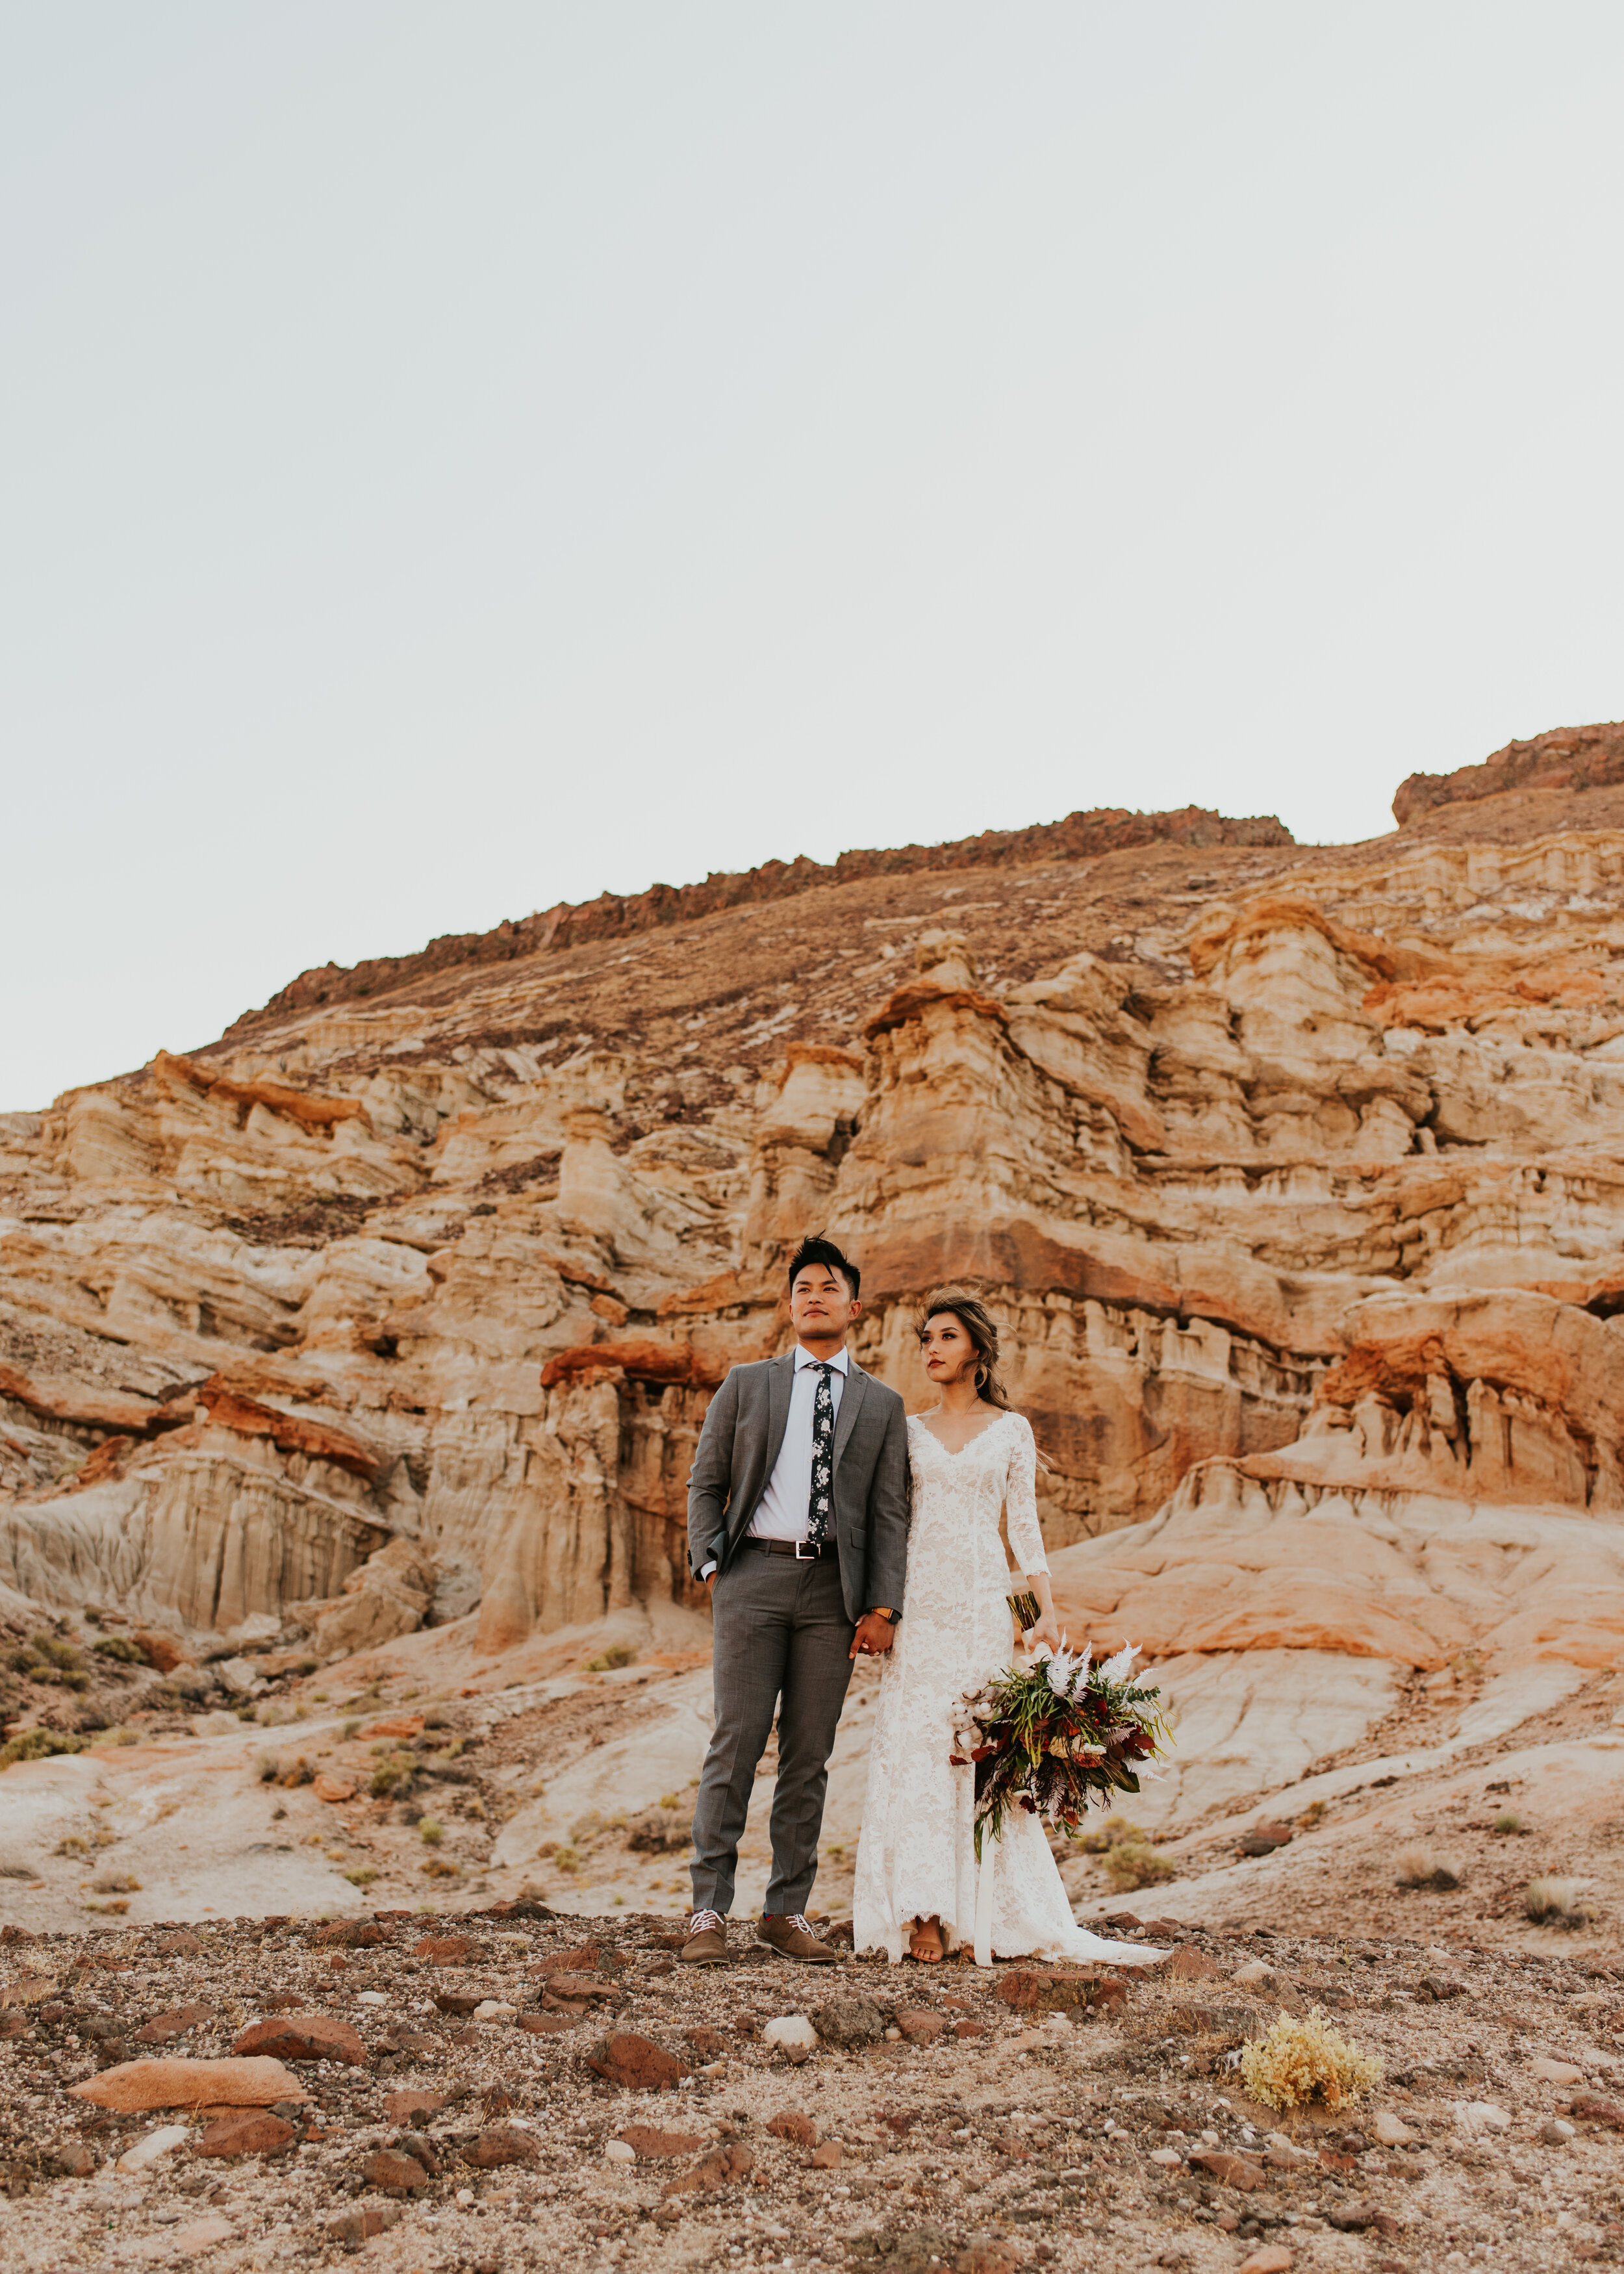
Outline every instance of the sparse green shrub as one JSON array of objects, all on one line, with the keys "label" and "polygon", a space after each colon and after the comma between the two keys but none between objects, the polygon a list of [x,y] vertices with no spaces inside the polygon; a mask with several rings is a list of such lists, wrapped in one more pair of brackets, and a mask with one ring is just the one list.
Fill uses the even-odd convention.
[{"label": "sparse green shrub", "polygon": [[358,1888],[364,1888],[372,1883],[378,1877],[377,1868],[370,1864],[360,1864],[347,1870],[343,1875],[347,1881]]},{"label": "sparse green shrub", "polygon": [[1509,1836],[1522,1834],[1525,1828],[1522,1818],[1516,1811],[1507,1810],[1497,1816],[1492,1828],[1496,1835]]},{"label": "sparse green shrub", "polygon": [[101,1894],[120,1894],[140,1891],[141,1882],[128,1873],[114,1872],[102,1874],[93,1883],[93,1891]]},{"label": "sparse green shrub", "polygon": [[131,1665],[146,1665],[145,1655],[128,1638],[117,1635],[109,1635],[99,1639],[93,1646],[94,1654],[118,1663]]},{"label": "sparse green shrub", "polygon": [[77,1735],[41,1728],[31,1728],[18,1733],[0,1747],[0,1770],[17,1762],[80,1751],[85,1749],[85,1740]]},{"label": "sparse green shrub", "polygon": [[1177,1877],[1177,1869],[1171,1859],[1161,1854],[1142,1838],[1117,1842],[1104,1856],[1104,1868],[1113,1887],[1119,1892],[1154,1886]]},{"label": "sparse green shrub", "polygon": [[1147,1841],[1147,1836],[1143,1828],[1119,1815],[1112,1815],[1093,1831],[1084,1834],[1075,1844],[1085,1853],[1103,1855],[1121,1842]]},{"label": "sparse green shrub", "polygon": [[1282,2112],[1313,2104],[1334,2111],[1355,2105],[1382,2078],[1382,2062],[1347,2041],[1316,2009],[1304,2017],[1281,2014],[1262,2039],[1244,2045],[1240,2055],[1240,2074],[1248,2090],[1257,2098]]},{"label": "sparse green shrub", "polygon": [[30,1647],[51,1665],[64,1671],[78,1670],[82,1665],[81,1654],[71,1644],[56,1636],[41,1632],[30,1638]]},{"label": "sparse green shrub", "polygon": [[276,1756],[270,1753],[261,1753],[256,1760],[256,1773],[259,1781],[267,1784],[275,1783],[281,1773],[281,1765]]},{"label": "sparse green shrub", "polygon": [[425,1843],[432,1847],[438,1847],[444,1840],[444,1827],[436,1820],[425,1815],[419,1821],[417,1827],[419,1835]]},{"label": "sparse green shrub", "polygon": [[611,1646],[584,1664],[583,1671],[598,1672],[619,1669],[633,1664],[635,1653],[630,1646],[622,1644]]}]

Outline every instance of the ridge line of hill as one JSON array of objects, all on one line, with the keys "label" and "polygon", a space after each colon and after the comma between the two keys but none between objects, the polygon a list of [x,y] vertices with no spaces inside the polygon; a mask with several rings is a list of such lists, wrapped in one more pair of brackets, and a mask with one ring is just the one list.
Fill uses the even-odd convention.
[{"label": "ridge line of hill", "polygon": [[361,999],[455,968],[505,962],[534,953],[659,929],[734,907],[789,898],[822,885],[884,875],[1025,864],[1045,858],[1079,860],[1159,843],[1182,844],[1194,850],[1220,847],[1292,847],[1297,840],[1274,815],[1229,818],[1212,809],[1192,807],[1152,814],[1112,808],[1076,811],[1059,821],[1009,832],[990,831],[936,845],[844,852],[828,865],[801,855],[792,862],[771,861],[746,872],[713,872],[703,883],[674,887],[658,883],[635,895],[602,894],[584,903],[562,902],[520,920],[505,920],[486,932],[440,936],[413,954],[368,959],[350,968],[331,963],[305,970],[259,1009],[244,1013],[227,1028],[221,1041],[231,1041],[266,1022],[318,1007]]}]

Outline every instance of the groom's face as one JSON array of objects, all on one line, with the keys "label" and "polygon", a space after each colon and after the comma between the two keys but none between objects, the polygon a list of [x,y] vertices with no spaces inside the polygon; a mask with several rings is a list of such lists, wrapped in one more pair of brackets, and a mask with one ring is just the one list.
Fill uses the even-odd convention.
[{"label": "groom's face", "polygon": [[805,1342],[837,1344],[842,1340],[861,1313],[861,1304],[854,1300],[843,1276],[831,1267],[818,1264],[804,1266],[796,1275],[790,1290],[791,1321],[798,1337]]}]

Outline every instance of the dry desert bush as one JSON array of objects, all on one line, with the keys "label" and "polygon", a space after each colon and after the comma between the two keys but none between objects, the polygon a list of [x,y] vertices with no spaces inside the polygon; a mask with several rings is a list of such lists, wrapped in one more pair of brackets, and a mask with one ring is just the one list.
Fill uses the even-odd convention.
[{"label": "dry desert bush", "polygon": [[1395,1876],[1399,1885],[1413,1888],[1428,1888],[1442,1891],[1454,1890],[1461,1885],[1461,1873],[1453,1864],[1439,1856],[1426,1845],[1417,1843],[1402,1849],[1395,1859]]},{"label": "dry desert bush", "polygon": [[1239,2059],[1243,2081],[1253,2097],[1284,2112],[1313,2103],[1334,2111],[1354,2105],[1381,2080],[1382,2064],[1343,2038],[1317,2009],[1302,2017],[1282,2014],[1261,2039],[1244,2046]]},{"label": "dry desert bush", "polygon": [[1525,1891],[1523,1904],[1525,1914],[1530,1921],[1572,1930],[1584,1926],[1593,1913],[1574,1880],[1542,1875],[1530,1882]]}]

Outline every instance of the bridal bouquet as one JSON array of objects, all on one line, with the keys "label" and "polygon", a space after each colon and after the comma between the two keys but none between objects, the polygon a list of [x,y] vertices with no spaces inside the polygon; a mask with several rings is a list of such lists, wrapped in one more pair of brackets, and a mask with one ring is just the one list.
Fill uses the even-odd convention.
[{"label": "bridal bouquet", "polygon": [[974,1764],[977,1857],[985,1833],[996,1841],[1012,1806],[1042,1816],[1069,1836],[1079,1834],[1091,1795],[1140,1791],[1139,1769],[1165,1756],[1172,1742],[1155,1688],[1135,1678],[1132,1668],[1140,1652],[1129,1645],[1110,1659],[1094,1663],[1090,1645],[1079,1653],[1064,1649],[1041,1656],[1026,1672],[1013,1668],[961,1700],[950,1760],[956,1766]]}]

